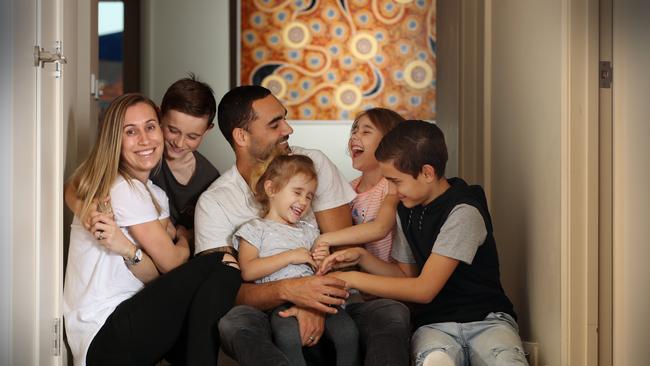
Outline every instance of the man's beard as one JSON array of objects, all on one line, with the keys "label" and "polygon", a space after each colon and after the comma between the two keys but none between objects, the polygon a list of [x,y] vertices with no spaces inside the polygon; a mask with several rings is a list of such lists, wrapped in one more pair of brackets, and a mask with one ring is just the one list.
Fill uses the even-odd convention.
[{"label": "man's beard", "polygon": [[[289,137],[285,137],[276,141],[276,143],[270,147],[264,150],[253,150],[252,155],[259,161],[265,161],[272,157],[280,155],[286,155],[291,153],[291,150],[288,144],[281,144],[287,141]],[[257,146],[254,143],[253,146]]]}]

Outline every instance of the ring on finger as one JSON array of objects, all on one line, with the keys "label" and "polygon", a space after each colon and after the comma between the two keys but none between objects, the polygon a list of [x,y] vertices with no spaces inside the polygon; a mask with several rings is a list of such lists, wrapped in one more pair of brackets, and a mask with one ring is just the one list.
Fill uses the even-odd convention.
[{"label": "ring on finger", "polygon": [[309,336],[308,339],[310,343],[313,343],[315,341],[315,337],[313,336]]},{"label": "ring on finger", "polygon": [[97,234],[98,240],[103,240],[104,238],[103,231],[98,231],[98,236]]}]

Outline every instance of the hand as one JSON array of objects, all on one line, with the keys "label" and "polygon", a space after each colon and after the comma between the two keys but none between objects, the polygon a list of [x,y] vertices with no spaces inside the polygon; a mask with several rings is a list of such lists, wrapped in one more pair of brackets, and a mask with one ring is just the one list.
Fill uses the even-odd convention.
[{"label": "hand", "polygon": [[330,247],[328,243],[317,239],[312,249],[312,256],[316,264],[317,268],[320,268],[322,262],[326,257],[330,255]]},{"label": "hand", "polygon": [[311,266],[315,270],[318,268],[312,257],[311,253],[307,249],[303,248],[297,248],[290,251],[291,264],[296,264],[294,265],[303,264],[307,264]]},{"label": "hand", "polygon": [[317,273],[317,275],[322,275],[334,269],[339,269],[354,266],[358,264],[362,257],[364,252],[363,248],[357,247],[338,251],[325,258],[321,264]]},{"label": "hand", "polygon": [[340,305],[344,304],[345,300],[349,295],[345,288],[345,282],[332,277],[318,276],[310,276],[299,278],[291,279],[280,281],[282,285],[280,289],[283,299],[293,303],[302,308],[309,308],[320,312],[334,314],[338,311],[329,305]]},{"label": "hand", "polygon": [[325,325],[325,315],[319,312],[309,309],[305,309],[294,306],[278,313],[281,317],[286,318],[292,316],[296,317],[298,321],[302,345],[310,347],[316,345],[322,336]]},{"label": "hand", "polygon": [[334,271],[336,272],[329,272],[326,276],[340,279],[341,280],[345,281],[346,285],[346,288],[350,288],[354,287],[351,284],[353,277],[355,273],[354,271],[348,271],[344,272],[338,271]]},{"label": "hand", "polygon": [[103,246],[110,251],[118,254],[124,257],[130,257],[132,254],[134,246],[117,225],[113,219],[112,214],[94,212],[93,216],[90,219],[90,231],[97,240],[99,244]]},{"label": "hand", "polygon": [[167,221],[165,227],[165,229],[167,233],[172,240],[172,241],[176,241],[178,233],[176,228],[171,221]]},{"label": "hand", "polygon": [[111,204],[110,203],[110,196],[100,199],[93,199],[90,208],[89,213],[86,217],[86,219],[83,223],[84,228],[89,231],[91,231],[92,223],[92,217],[100,213],[107,214],[105,215],[110,215],[111,219],[115,218],[114,217]]},{"label": "hand", "polygon": [[[189,250],[193,250],[193,248],[190,248],[190,239],[191,235],[190,231],[183,226],[179,225],[174,228],[176,234],[174,242],[175,245],[178,246],[187,247],[189,254],[193,253]],[[168,227],[173,225],[169,221]]]},{"label": "hand", "polygon": [[176,231],[176,238],[184,237],[188,242],[192,242],[193,238],[193,230],[189,229],[182,225],[178,225],[175,227]]}]

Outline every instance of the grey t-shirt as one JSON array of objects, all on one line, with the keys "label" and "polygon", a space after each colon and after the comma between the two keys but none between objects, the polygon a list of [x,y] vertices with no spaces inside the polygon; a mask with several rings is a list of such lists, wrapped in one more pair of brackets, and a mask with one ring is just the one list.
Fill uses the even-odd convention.
[{"label": "grey t-shirt", "polygon": [[[459,260],[468,264],[471,264],[478,248],[486,240],[487,232],[484,221],[479,211],[473,206],[466,204],[459,204],[452,209],[447,219],[442,226],[439,234],[432,248],[432,252],[440,255]],[[398,242],[393,245],[391,255],[398,262],[411,264],[416,263],[408,243]],[[396,223],[400,224],[400,219]],[[400,225],[399,230],[403,230]]]},{"label": "grey t-shirt", "polygon": [[[245,240],[258,249],[258,257],[267,257],[297,248],[303,248],[310,250],[314,241],[319,235],[319,230],[313,225],[304,221],[300,221],[294,225],[287,225],[274,221],[261,218],[255,218],[245,223],[237,230],[233,236],[233,245],[235,249],[239,249],[240,238]],[[306,264],[295,265],[291,264],[267,276],[255,281],[257,283],[269,282],[289,278],[295,278],[313,275],[314,273],[311,267]]]}]

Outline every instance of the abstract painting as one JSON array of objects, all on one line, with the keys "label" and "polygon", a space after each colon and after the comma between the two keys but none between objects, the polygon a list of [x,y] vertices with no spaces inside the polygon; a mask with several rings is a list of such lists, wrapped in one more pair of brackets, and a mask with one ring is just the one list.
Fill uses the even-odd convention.
[{"label": "abstract painting", "polygon": [[393,109],[407,118],[434,120],[436,111],[436,0],[245,0],[238,2],[239,11],[237,72],[239,85],[250,84],[263,85],[282,101],[288,111],[288,118],[295,120],[349,120],[362,110],[373,107],[383,107]]}]

